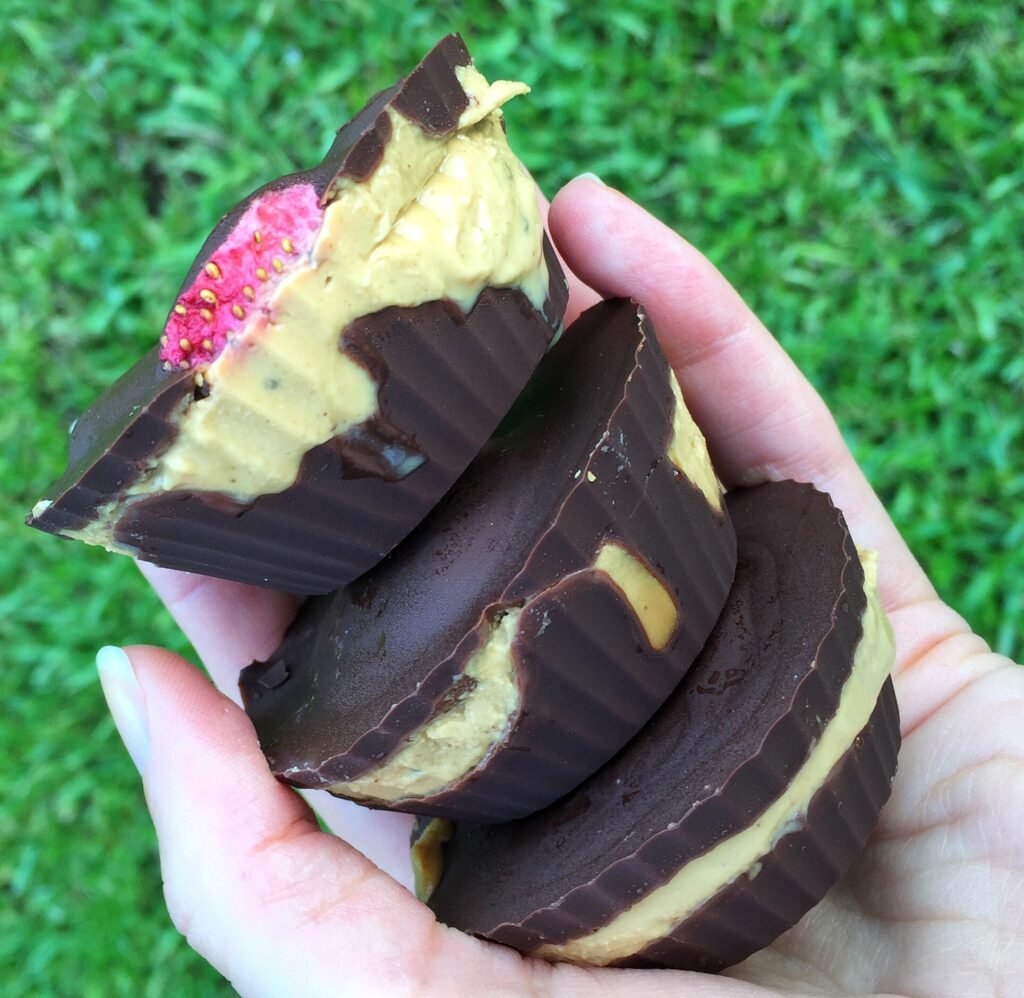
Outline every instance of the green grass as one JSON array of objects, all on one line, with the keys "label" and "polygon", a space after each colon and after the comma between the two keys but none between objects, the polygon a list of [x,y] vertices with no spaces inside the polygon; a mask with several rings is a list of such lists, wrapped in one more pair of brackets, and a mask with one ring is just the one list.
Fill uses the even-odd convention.
[{"label": "green grass", "polygon": [[6,995],[217,995],[227,988],[174,934],[163,911],[153,839],[136,778],[104,711],[90,660],[100,643],[142,640],[184,645],[129,561],[26,531],[19,520],[62,466],[65,426],[153,340],[180,279],[212,219],[264,180],[315,161],[338,125],[451,27],[463,29],[485,74],[527,79],[535,92],[508,109],[509,130],[516,148],[549,192],[580,170],[590,170],[639,199],[709,253],[757,308],[831,403],[852,446],[944,596],[998,649],[1019,656],[1024,645],[1024,258],[1020,243],[1024,205],[1024,52],[1013,4],[952,2],[690,3],[621,2],[615,8],[557,2],[437,4],[432,15],[411,3],[157,3],[8,0],[0,42],[0,229],[5,260],[0,271],[0,473],[7,495],[0,530],[0,645],[5,651],[0,736],[0,989]]}]

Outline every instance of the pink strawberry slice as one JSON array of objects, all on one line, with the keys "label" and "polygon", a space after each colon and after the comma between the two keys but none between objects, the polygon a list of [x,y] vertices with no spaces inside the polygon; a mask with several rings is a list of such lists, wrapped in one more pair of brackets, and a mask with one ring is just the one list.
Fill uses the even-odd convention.
[{"label": "pink strawberry slice", "polygon": [[189,369],[208,364],[220,354],[228,342],[241,334],[253,317],[269,314],[269,304],[272,294],[285,275],[308,258],[324,215],[313,185],[297,184],[268,192],[253,200],[232,230],[200,270],[195,280],[179,297],[169,315],[161,340],[160,358],[166,369]]}]

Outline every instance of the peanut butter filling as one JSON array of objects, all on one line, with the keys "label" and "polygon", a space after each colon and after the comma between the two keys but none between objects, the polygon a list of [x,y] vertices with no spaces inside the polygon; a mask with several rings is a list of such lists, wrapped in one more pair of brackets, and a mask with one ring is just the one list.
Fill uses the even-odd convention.
[{"label": "peanut butter filling", "polygon": [[652,647],[660,651],[668,644],[678,625],[679,615],[675,602],[663,582],[635,555],[621,545],[613,542],[607,542],[602,546],[594,563],[595,569],[608,575],[634,613]]},{"label": "peanut butter filling", "polygon": [[669,377],[675,401],[673,421],[673,433],[668,450],[668,457],[690,483],[702,491],[711,507],[718,513],[722,513],[722,489],[711,462],[706,440],[685,404],[679,384],[674,372],[669,371]]},{"label": "peanut butter filling", "polygon": [[411,861],[414,877],[414,893],[419,900],[426,903],[437,887],[443,874],[443,855],[444,845],[452,838],[453,826],[451,820],[434,818],[429,820],[412,842],[411,851]]}]

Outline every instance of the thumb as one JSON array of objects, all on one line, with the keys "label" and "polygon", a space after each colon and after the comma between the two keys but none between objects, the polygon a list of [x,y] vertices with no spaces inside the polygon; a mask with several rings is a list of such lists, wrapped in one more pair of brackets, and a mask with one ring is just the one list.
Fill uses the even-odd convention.
[{"label": "thumb", "polygon": [[127,649],[103,648],[96,658],[102,685],[123,740],[143,776],[146,797],[157,832],[165,896],[172,919],[189,943],[245,994],[315,994],[340,991],[310,954],[333,952],[332,971],[345,970],[346,987],[360,994],[358,982],[398,976],[406,957],[441,931],[427,908],[351,846],[320,831],[312,810],[297,794],[277,782],[267,768],[248,717],[193,667],[170,651],[142,646]]},{"label": "thumb", "polygon": [[767,994],[761,988],[699,974],[593,970],[526,959],[510,949],[483,942],[438,924],[428,908],[346,842],[322,832],[306,802],[273,778],[258,748],[254,730],[244,712],[180,657],[157,647],[103,648],[96,658],[103,688],[122,738],[143,775],[146,796],[158,836],[165,895],[172,920],[192,945],[244,995],[385,995],[389,996],[518,995],[615,996],[641,993],[656,998],[684,992],[692,998],[753,998]]}]

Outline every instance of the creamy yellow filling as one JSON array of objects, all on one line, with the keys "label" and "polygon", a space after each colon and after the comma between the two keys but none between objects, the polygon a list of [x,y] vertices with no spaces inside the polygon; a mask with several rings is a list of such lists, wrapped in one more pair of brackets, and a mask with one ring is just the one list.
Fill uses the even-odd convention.
[{"label": "creamy yellow filling", "polygon": [[674,372],[669,371],[669,376],[675,403],[673,419],[673,433],[668,450],[669,459],[695,487],[700,489],[713,509],[721,514],[722,508],[722,489],[711,462],[705,438],[685,404],[679,384]]},{"label": "creamy yellow filling", "polygon": [[504,731],[519,705],[519,691],[515,679],[511,648],[521,609],[508,610],[493,629],[485,643],[468,661],[463,674],[475,681],[475,685],[449,709],[426,723],[399,752],[381,766],[359,779],[335,784],[327,788],[330,792],[352,797],[364,797],[384,801],[432,795],[478,766]]},{"label": "creamy yellow filling", "polygon": [[656,650],[660,650],[666,646],[675,632],[679,618],[678,610],[670,593],[662,581],[652,573],[648,567],[623,546],[614,542],[607,542],[602,546],[594,563],[595,569],[609,576],[635,614],[651,646]]},{"label": "creamy yellow filling", "polygon": [[875,558],[872,552],[865,557],[867,607],[863,616],[863,636],[856,649],[851,673],[842,691],[836,711],[806,761],[781,796],[749,826],[683,866],[674,877],[600,929],[560,945],[544,945],[534,954],[549,959],[605,965],[632,955],[665,935],[744,872],[757,873],[760,863],[782,836],[802,826],[810,798],[821,788],[869,719],[894,659],[893,634],[877,595]]},{"label": "creamy yellow filling", "polygon": [[[132,556],[136,554],[136,550],[118,541],[112,536],[110,523],[102,515],[98,519],[87,522],[84,526],[78,529],[66,529],[61,531],[62,535],[91,545],[103,547],[110,552]],[[109,511],[116,504],[112,503],[103,508]]]},{"label": "creamy yellow filling", "polygon": [[468,105],[459,118],[458,129],[466,129],[501,107],[513,97],[528,94],[531,90],[524,82],[499,80],[491,83],[471,64],[455,67],[455,74],[468,99]]},{"label": "creamy yellow filling", "polygon": [[451,839],[454,829],[452,822],[447,819],[434,818],[429,821],[414,840],[411,847],[411,860],[414,877],[414,893],[419,901],[426,903],[439,885],[443,872],[443,855],[444,845]]}]

